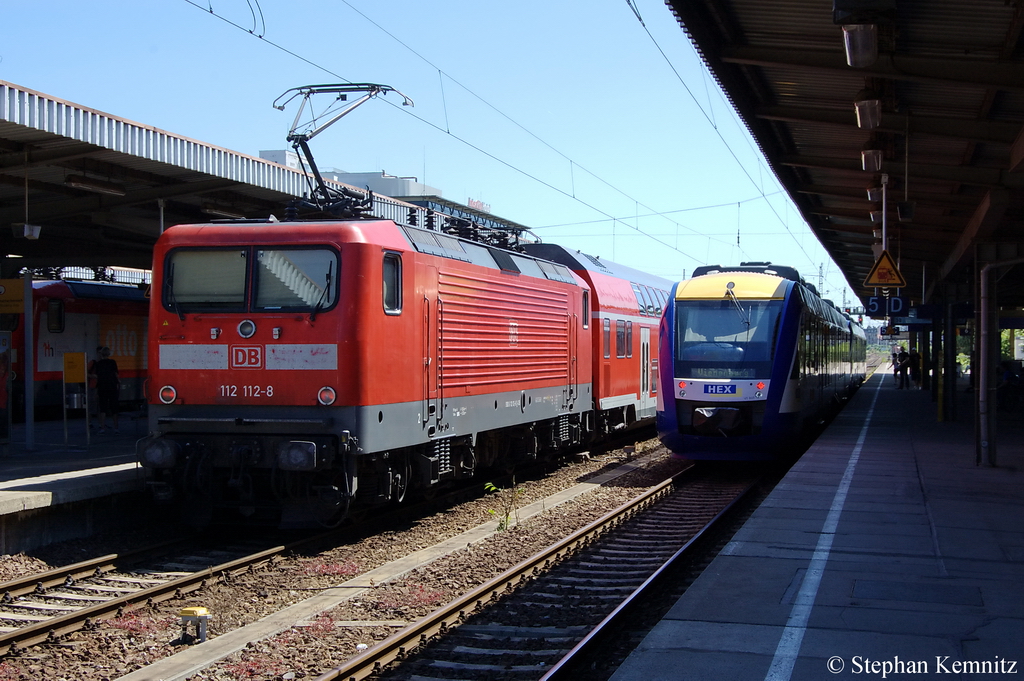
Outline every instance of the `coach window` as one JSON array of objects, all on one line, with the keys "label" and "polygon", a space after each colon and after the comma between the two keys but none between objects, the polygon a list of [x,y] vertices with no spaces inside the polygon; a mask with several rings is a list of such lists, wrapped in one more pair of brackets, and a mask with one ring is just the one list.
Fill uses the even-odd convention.
[{"label": "coach window", "polygon": [[616,355],[618,358],[622,358],[626,357],[626,322],[623,320],[616,320]]},{"label": "coach window", "polygon": [[633,322],[629,320],[626,324],[626,356],[630,358],[633,356],[632,350],[633,342]]},{"label": "coach window", "polygon": [[401,313],[402,305],[401,283],[402,285],[401,256],[396,253],[385,253],[383,261],[383,306],[386,314],[396,315]]},{"label": "coach window", "polygon": [[62,333],[65,327],[64,302],[59,299],[49,299],[47,302],[47,314],[46,319],[47,327],[47,331],[51,333]]},{"label": "coach window", "polygon": [[603,336],[604,358],[610,358],[611,334],[611,324],[610,319],[606,318],[603,321]]},{"label": "coach window", "polygon": [[656,305],[655,305],[647,287],[641,285],[640,289],[643,299],[643,303],[642,314],[649,316],[655,316]]},{"label": "coach window", "polygon": [[583,328],[589,328],[590,311],[589,300],[589,291],[583,291],[582,296],[582,312]]},{"label": "coach window", "polygon": [[647,302],[643,295],[641,287],[639,284],[631,282],[631,284],[640,314],[645,316],[648,314],[647,309]]}]

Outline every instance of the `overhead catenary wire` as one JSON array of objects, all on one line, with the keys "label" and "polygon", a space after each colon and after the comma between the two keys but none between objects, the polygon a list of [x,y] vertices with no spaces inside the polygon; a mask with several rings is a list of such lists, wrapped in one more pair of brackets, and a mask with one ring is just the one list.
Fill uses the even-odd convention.
[{"label": "overhead catenary wire", "polygon": [[[756,188],[763,193],[763,188],[750,174],[721,132],[713,117],[713,111],[710,106],[711,113],[705,110],[650,30],[646,25],[632,0],[626,0],[627,4],[631,9],[644,30],[678,80],[711,126],[728,152],[736,162],[741,171]],[[769,208],[784,227],[808,261],[813,262],[813,259],[796,236],[789,228],[788,224],[779,214],[771,203],[766,201]],[[760,174],[762,164],[758,162],[758,168]]]},{"label": "overhead catenary wire", "polygon": [[[533,181],[569,198],[613,221],[619,221],[615,217],[591,203],[563,190],[531,173],[503,159],[462,137],[428,120],[406,108],[401,108],[402,112],[449,136],[455,140]],[[519,128],[550,149],[607,186],[625,197],[635,201],[630,195],[583,167],[505,114],[434,64],[429,60],[347,2],[342,0],[350,8],[396,41],[454,83],[465,90],[511,123]],[[212,7],[202,7],[193,0],[183,0],[189,4],[248,34],[253,35],[273,47],[333,76],[346,83],[353,82],[328,68],[298,54],[263,35],[258,35],[237,23],[218,14]],[[635,231],[699,263],[699,259],[669,243],[661,240],[634,226],[626,225]],[[645,204],[640,204],[649,210],[654,210]],[[385,100],[387,104],[395,105]]]},{"label": "overhead catenary wire", "polygon": [[[723,245],[729,245],[726,241],[672,220],[670,214],[697,209],[683,209],[679,211],[656,211],[618,187],[589,170],[526,128],[451,75],[347,1],[341,0],[351,9],[420,59],[438,71],[442,92],[445,78],[457,85],[506,120],[566,160],[570,169],[570,190],[566,191],[530,172],[498,157],[450,130],[447,120],[447,101],[444,101],[446,124],[442,127],[407,109],[401,109],[407,114],[449,136],[454,140],[501,164],[526,178],[552,190],[596,212],[604,218],[598,222],[622,222],[631,230],[675,251],[696,262],[701,262],[698,258],[674,245],[659,238],[648,230],[641,229],[638,223],[639,211],[627,219],[619,218],[577,195],[575,172],[578,168],[619,194],[648,210],[644,217],[662,217],[679,229],[708,238]],[[195,0],[184,0],[191,5],[235,28],[258,38],[272,47],[332,76],[343,82],[352,82],[328,68],[266,37],[265,21],[260,31],[255,15],[258,10],[262,21],[262,11],[257,1],[254,10],[250,1],[250,9],[253,15],[253,29],[243,26],[217,13],[211,3],[201,7]],[[725,141],[713,117],[698,103],[700,109],[721,139],[744,173],[761,194],[760,199],[765,201],[792,238],[797,239],[767,198],[779,192],[767,193],[743,166],[736,154]],[[634,5],[629,3],[631,9],[643,26],[642,18]],[[807,258],[812,260],[798,239],[797,245]],[[687,86],[687,91],[696,102],[696,97]],[[673,67],[681,83],[682,78]],[[651,36],[656,46],[658,42]],[[666,62],[671,63],[665,55]]]}]

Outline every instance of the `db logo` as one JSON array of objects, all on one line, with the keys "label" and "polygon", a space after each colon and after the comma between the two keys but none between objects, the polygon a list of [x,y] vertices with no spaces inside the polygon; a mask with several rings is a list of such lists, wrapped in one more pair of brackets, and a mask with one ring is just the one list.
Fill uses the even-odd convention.
[{"label": "db logo", "polygon": [[263,350],[262,346],[246,346],[236,345],[230,347],[231,364],[231,368],[258,369],[263,367]]}]

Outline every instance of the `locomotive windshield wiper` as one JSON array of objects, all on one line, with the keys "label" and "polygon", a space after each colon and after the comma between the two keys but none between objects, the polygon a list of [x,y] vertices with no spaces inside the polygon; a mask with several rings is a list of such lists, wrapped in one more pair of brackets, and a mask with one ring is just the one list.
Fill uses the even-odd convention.
[{"label": "locomotive windshield wiper", "polygon": [[168,301],[173,307],[180,321],[184,321],[185,317],[181,311],[174,293],[174,272],[175,264],[171,263],[168,275],[166,279],[166,285]]},{"label": "locomotive windshield wiper", "polygon": [[316,315],[323,307],[325,297],[328,297],[332,281],[332,269],[333,263],[329,263],[325,278],[325,286],[320,297],[310,315],[310,322],[315,321]]},{"label": "locomotive windshield wiper", "polygon": [[731,299],[735,306],[739,314],[741,321],[749,328],[751,323],[748,312],[743,309],[738,299],[733,290],[734,286],[734,282],[729,282],[727,285],[727,294]]}]

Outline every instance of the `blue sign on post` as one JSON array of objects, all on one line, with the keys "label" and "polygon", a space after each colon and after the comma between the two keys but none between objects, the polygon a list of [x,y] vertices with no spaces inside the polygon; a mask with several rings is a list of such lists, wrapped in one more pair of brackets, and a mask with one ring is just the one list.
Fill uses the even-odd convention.
[{"label": "blue sign on post", "polygon": [[868,304],[866,308],[867,314],[874,316],[905,315],[910,309],[909,300],[905,297],[895,296],[886,298],[882,296],[872,296],[868,298]]}]

